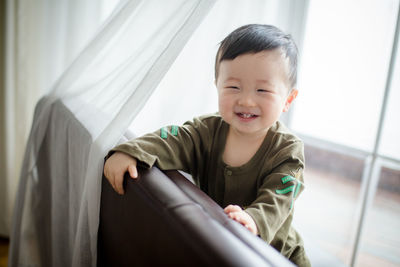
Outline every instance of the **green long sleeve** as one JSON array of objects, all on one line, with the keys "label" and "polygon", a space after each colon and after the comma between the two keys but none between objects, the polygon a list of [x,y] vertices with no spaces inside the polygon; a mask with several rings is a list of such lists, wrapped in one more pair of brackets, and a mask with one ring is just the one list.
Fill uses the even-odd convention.
[{"label": "green long sleeve", "polygon": [[304,166],[304,160],[303,143],[280,122],[276,122],[269,130],[262,144],[250,161],[239,167],[228,166],[222,159],[229,127],[218,114],[212,114],[199,117],[187,122],[180,127],[174,126],[169,126],[115,147],[112,151],[119,151],[130,155],[138,160],[138,165],[145,168],[150,168],[154,165],[163,170],[182,170],[192,175],[195,182],[198,186],[223,208],[230,204],[240,205],[253,218],[256,224],[261,238],[274,247],[298,266],[309,266],[309,262],[305,254],[302,239],[291,225],[296,200],[304,188],[303,172]]}]

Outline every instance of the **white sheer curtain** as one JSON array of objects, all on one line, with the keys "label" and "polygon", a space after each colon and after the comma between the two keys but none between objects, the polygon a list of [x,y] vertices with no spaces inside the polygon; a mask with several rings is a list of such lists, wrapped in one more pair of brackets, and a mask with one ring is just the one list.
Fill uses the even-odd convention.
[{"label": "white sheer curtain", "polygon": [[[206,16],[216,0],[186,0],[152,1],[136,0],[121,2],[98,33],[57,81],[47,96],[38,104],[25,155],[16,205],[11,243],[10,266],[24,265],[81,266],[95,265],[101,177],[103,158],[109,149],[118,142],[137,115],[142,111],[133,129],[137,132],[169,123],[173,120],[181,121],[199,113],[215,111],[216,106],[212,104],[203,109],[204,103],[213,98],[213,63],[218,42],[231,30],[246,23],[272,23],[300,37],[305,1],[218,1],[213,10]],[[175,99],[196,105],[183,105],[169,113],[168,117],[160,116],[170,106],[177,106]],[[74,119],[88,132],[74,132]],[[143,110],[145,104],[156,88],[161,94],[155,96]],[[44,153],[48,158],[38,158],[39,153]],[[187,81],[197,85],[193,90]],[[201,65],[192,63],[202,58]],[[150,120],[154,124],[146,124]]]},{"label": "white sheer curtain", "polygon": [[[49,91],[50,87],[81,50],[98,28],[101,22],[108,14],[105,8],[105,1],[91,0],[40,0],[34,1],[8,0],[7,4],[6,55],[6,66],[4,99],[0,100],[5,107],[4,121],[2,121],[0,127],[3,131],[1,143],[4,148],[3,154],[4,159],[0,172],[0,215],[0,235],[5,236],[9,235],[11,219],[11,214],[16,193],[25,145],[29,133],[34,107],[40,97]],[[106,0],[110,10],[117,1]]]},{"label": "white sheer curtain", "polygon": [[[97,233],[99,212],[100,182],[103,158],[107,151],[116,143],[157,85],[192,33],[204,17],[214,2],[210,0],[172,0],[168,1],[125,1],[120,4],[101,30],[56,83],[48,95],[37,107],[24,159],[16,204],[11,241],[10,266],[30,265],[35,266],[93,266],[96,262]],[[69,109],[90,134],[90,138],[80,132],[76,133],[71,123],[72,117],[66,118],[59,109],[61,99]],[[46,142],[50,142],[50,151],[41,153],[45,135]],[[76,154],[76,148],[86,147],[86,151]],[[77,159],[88,164],[71,165]],[[48,158],[39,158],[40,153]]]}]

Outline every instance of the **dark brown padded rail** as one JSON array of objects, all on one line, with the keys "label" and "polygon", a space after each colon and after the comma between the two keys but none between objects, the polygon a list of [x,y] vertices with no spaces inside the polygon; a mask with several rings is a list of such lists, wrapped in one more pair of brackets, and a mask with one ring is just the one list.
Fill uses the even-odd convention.
[{"label": "dark brown padded rail", "polygon": [[292,266],[290,262],[273,249],[240,225],[227,217],[218,205],[198,188],[176,171],[162,172],[156,168],[148,170],[139,170],[139,178],[134,180],[126,176],[124,183],[125,193],[122,197],[115,192],[103,176],[100,215],[100,222],[98,236],[98,266]]}]

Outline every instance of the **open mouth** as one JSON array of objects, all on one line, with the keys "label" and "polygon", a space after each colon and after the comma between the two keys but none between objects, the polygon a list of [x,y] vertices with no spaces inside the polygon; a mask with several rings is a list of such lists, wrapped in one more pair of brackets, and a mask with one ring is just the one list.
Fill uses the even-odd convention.
[{"label": "open mouth", "polygon": [[241,118],[246,119],[254,118],[258,117],[258,115],[246,113],[237,113],[235,114]]}]

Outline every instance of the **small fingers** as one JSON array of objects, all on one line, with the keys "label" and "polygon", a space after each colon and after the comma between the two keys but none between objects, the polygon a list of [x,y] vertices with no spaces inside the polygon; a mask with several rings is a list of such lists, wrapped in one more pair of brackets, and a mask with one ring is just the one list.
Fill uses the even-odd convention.
[{"label": "small fingers", "polygon": [[237,205],[228,205],[224,210],[225,213],[227,214],[231,212],[237,212],[242,211],[241,207]]},{"label": "small fingers", "polygon": [[131,177],[132,178],[136,179],[138,176],[138,174],[137,169],[135,165],[129,165],[128,168],[129,173]]},{"label": "small fingers", "polygon": [[242,225],[252,233],[256,235],[258,234],[257,226],[251,216],[239,207],[240,206],[234,205],[228,205],[224,210],[228,217],[236,221]]},{"label": "small fingers", "polygon": [[114,180],[114,184],[113,187],[115,191],[121,195],[124,194],[123,183],[123,175],[116,175]]},{"label": "small fingers", "polygon": [[108,178],[109,183],[112,187],[115,191],[115,187],[114,183],[115,185],[114,178],[113,176],[106,176],[107,180]]},{"label": "small fingers", "polygon": [[114,177],[110,172],[109,165],[109,161],[108,159],[105,163],[103,170],[104,175],[110,184],[113,188],[115,191],[115,187],[114,183],[115,185]]},{"label": "small fingers", "polygon": [[246,224],[246,221],[244,217],[243,217],[241,212],[232,212],[228,213],[228,216],[232,219],[244,225]]},{"label": "small fingers", "polygon": [[103,171],[105,177],[108,181],[110,185],[111,185],[114,190],[115,190],[115,181],[114,176],[110,175],[105,167]]},{"label": "small fingers", "polygon": [[256,235],[258,234],[257,228],[255,224],[242,212],[232,212],[227,215],[230,217],[230,218],[236,221],[242,225],[252,233]]},{"label": "small fingers", "polygon": [[116,185],[115,178],[116,177],[112,176],[108,179],[110,184],[115,192],[119,193],[117,188]]}]

